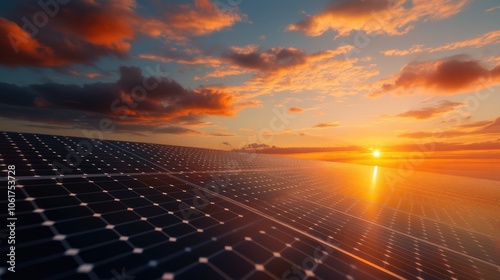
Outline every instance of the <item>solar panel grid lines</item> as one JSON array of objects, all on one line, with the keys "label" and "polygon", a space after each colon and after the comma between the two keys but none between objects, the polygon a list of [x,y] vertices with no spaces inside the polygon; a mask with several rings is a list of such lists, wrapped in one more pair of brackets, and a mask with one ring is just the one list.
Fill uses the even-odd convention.
[{"label": "solar panel grid lines", "polygon": [[[376,265],[363,259],[357,258],[357,256],[353,255],[346,251],[338,247],[316,237],[306,232],[296,228],[273,217],[248,206],[231,198],[228,198],[217,193],[206,190],[214,196],[219,196],[224,199],[234,204],[247,209],[270,220],[274,222],[290,229],[302,235],[304,235],[315,240],[324,245],[342,252],[343,253],[348,255],[359,260],[377,268],[384,271],[392,276],[401,279],[405,279],[399,276]],[[202,188],[198,186],[187,181],[182,180],[193,187]]]},{"label": "solar panel grid lines", "polygon": [[[320,279],[358,279],[417,278],[497,279],[500,271],[494,228],[498,206],[494,202],[499,193],[499,182],[455,177],[446,178],[449,185],[434,179],[434,174],[417,174],[418,180],[409,180],[387,193],[383,180],[373,181],[373,168],[297,160],[280,157],[242,154],[203,149],[142,143],[102,141],[77,164],[73,164],[72,171],[60,177],[50,164],[55,160],[64,162],[68,150],[77,150],[79,142],[91,140],[82,138],[5,132],[0,134],[0,166],[5,167],[11,159],[18,165],[21,174],[18,178],[18,270],[27,273],[49,267],[36,276],[41,279],[64,279],[70,276],[85,279],[110,279],[124,274],[143,279],[293,279],[311,278]],[[380,179],[388,171],[378,167]],[[5,270],[0,270],[1,277],[9,277]],[[469,185],[474,185],[475,192],[469,194]],[[433,193],[433,182],[440,190]]]}]

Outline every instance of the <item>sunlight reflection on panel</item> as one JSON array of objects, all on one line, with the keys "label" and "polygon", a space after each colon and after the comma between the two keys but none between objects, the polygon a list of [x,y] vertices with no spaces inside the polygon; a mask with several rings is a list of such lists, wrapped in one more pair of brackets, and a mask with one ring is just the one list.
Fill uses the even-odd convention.
[{"label": "sunlight reflection on panel", "polygon": [[378,195],[379,195],[377,187],[377,182],[378,166],[374,166],[373,169],[372,177],[369,190],[368,191],[368,195],[367,197],[368,201],[373,202],[377,201],[378,199]]},{"label": "sunlight reflection on panel", "polygon": [[376,221],[377,217],[377,207],[378,201],[380,197],[379,191],[377,187],[377,182],[378,166],[374,166],[371,178],[371,182],[369,183],[369,187],[366,192],[364,196],[367,201],[372,203],[370,203],[366,204],[366,216],[367,220],[372,221]]},{"label": "sunlight reflection on panel", "polygon": [[374,166],[372,178],[372,181],[371,186],[372,190],[375,188],[377,179],[378,167],[379,166]]}]

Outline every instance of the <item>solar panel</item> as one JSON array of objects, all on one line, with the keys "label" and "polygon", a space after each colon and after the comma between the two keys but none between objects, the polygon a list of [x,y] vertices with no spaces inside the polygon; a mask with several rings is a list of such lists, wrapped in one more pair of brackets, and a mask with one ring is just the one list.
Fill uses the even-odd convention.
[{"label": "solar panel", "polygon": [[[309,279],[500,279],[500,255],[499,220],[500,182],[417,172],[393,185],[389,184],[391,176],[399,171],[384,168],[309,161],[272,156],[143,143],[92,140],[81,138],[36,134],[4,132],[0,134],[0,163],[5,175],[1,179],[2,188],[7,192],[7,166],[15,165],[16,188],[15,193],[15,274],[7,269],[11,266],[2,261],[0,274],[3,279]],[[7,238],[10,232],[4,230],[0,236],[3,256],[9,252]],[[7,221],[8,200],[1,200],[1,220]]]}]

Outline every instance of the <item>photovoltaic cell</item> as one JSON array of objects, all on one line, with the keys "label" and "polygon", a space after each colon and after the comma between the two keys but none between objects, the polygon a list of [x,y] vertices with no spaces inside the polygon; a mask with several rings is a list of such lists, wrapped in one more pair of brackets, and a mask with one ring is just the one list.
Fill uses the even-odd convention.
[{"label": "photovoltaic cell", "polygon": [[[309,161],[272,156],[143,143],[107,141],[70,137],[22,133],[2,132],[0,136],[0,164],[5,173],[8,165],[16,165],[16,273],[7,272],[4,261],[0,270],[1,279],[56,279],[186,279],[500,279],[500,245],[498,221],[500,194],[500,182],[417,172],[394,183],[390,179],[399,171],[384,168]],[[7,209],[7,201],[1,201],[0,208]],[[7,252],[6,243],[1,242],[2,252]],[[6,176],[1,181],[7,187]],[[2,210],[2,220],[7,217]]]}]

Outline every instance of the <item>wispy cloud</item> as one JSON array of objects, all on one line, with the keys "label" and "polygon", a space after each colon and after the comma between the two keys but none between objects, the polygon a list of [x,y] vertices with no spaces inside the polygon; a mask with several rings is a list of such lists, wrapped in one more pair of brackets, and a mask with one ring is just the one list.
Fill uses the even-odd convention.
[{"label": "wispy cloud", "polygon": [[[456,126],[450,129],[438,132],[434,131],[428,131],[406,132],[399,135],[399,137],[408,138],[420,139],[425,138],[452,138],[466,136],[480,136],[489,135],[495,137],[500,136],[500,117],[499,117],[491,121],[474,123],[469,125]],[[469,128],[476,128],[472,130]]]},{"label": "wispy cloud", "polygon": [[498,6],[496,6],[486,9],[485,12],[488,13],[495,11],[499,9],[500,9],[500,5]]},{"label": "wispy cloud", "polygon": [[324,123],[320,123],[313,126],[313,128],[329,128],[338,127],[341,125],[337,122],[326,122]]},{"label": "wispy cloud", "polygon": [[408,110],[398,114],[394,115],[388,115],[384,117],[407,118],[423,120],[435,118],[444,114],[454,111],[458,107],[466,105],[466,103],[458,102],[454,102],[446,100],[442,100],[438,105],[432,107],[428,107],[417,109]]},{"label": "wispy cloud", "polygon": [[206,0],[194,0],[194,4],[183,4],[177,3],[168,5],[164,12],[162,10],[156,18],[148,19],[142,19],[140,28],[142,32],[154,37],[163,37],[168,40],[185,40],[190,37],[197,36],[206,35],[229,28],[237,22],[242,21],[247,17],[243,14],[240,14],[237,7],[230,10],[223,11],[216,5],[214,1]]},{"label": "wispy cloud", "polygon": [[387,56],[401,56],[418,53],[424,52],[428,52],[430,53],[442,51],[453,50],[461,48],[469,47],[473,47],[477,48],[489,45],[500,44],[500,30],[496,30],[474,37],[474,38],[447,44],[437,47],[433,48],[425,47],[422,45],[415,45],[407,49],[403,50],[394,49],[383,51],[381,52]]}]

